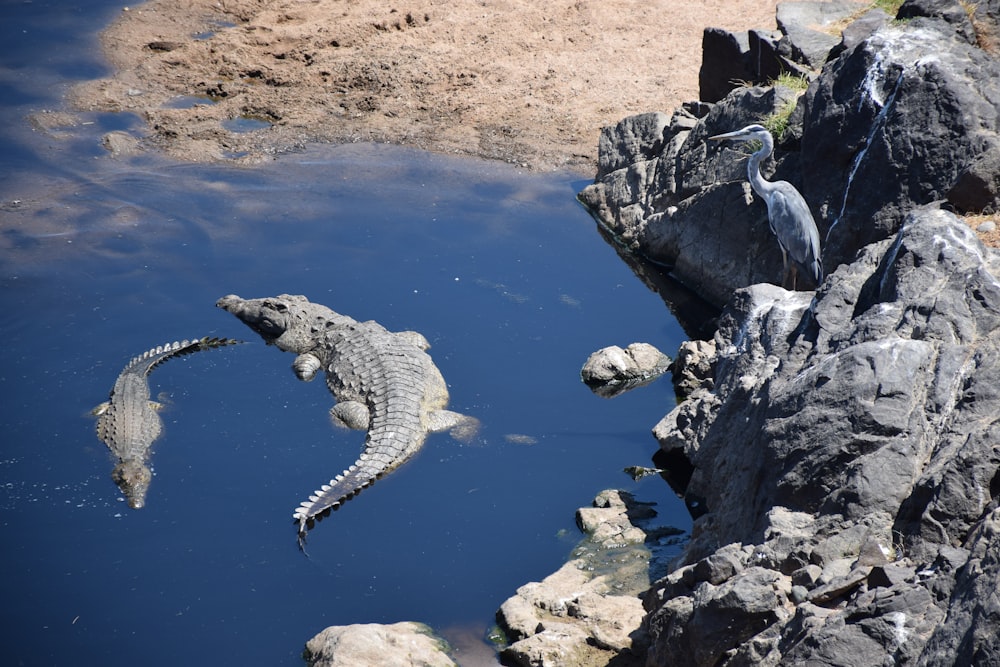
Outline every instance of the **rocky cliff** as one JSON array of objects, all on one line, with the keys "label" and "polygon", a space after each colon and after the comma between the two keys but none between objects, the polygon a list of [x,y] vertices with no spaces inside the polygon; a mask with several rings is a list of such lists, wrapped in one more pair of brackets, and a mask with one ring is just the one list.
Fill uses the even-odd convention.
[{"label": "rocky cliff", "polygon": [[[976,6],[974,22],[956,0],[923,0],[905,3],[899,13],[917,17],[894,21],[877,9],[850,22],[829,52],[829,59],[803,92],[783,85],[737,87],[716,104],[691,103],[671,114],[650,113],[628,118],[602,132],[597,180],[579,195],[600,223],[623,247],[670,268],[673,276],[721,308],[737,288],[758,283],[781,281],[780,250],[768,231],[765,205],[751,195],[745,179],[745,156],[738,145],[707,145],[705,138],[760,121],[775,128],[777,145],[774,160],[764,166],[767,178],[788,180],[799,188],[810,205],[821,234],[826,273],[854,260],[861,247],[894,235],[908,209],[939,200],[958,212],[978,212],[1000,208],[1000,62],[993,47],[988,51],[977,42],[992,44],[997,31],[997,8]],[[771,60],[745,75],[750,84],[785,61]],[[717,42],[716,31],[706,31],[706,49]],[[701,78],[716,81],[733,73],[727,69],[717,76]],[[776,58],[787,35],[772,48]],[[755,54],[769,44],[759,37]],[[784,5],[827,5],[807,2]],[[789,54],[803,50],[787,46]]]},{"label": "rocky cliff", "polygon": [[[714,104],[694,103],[668,116],[657,112],[629,118],[602,133],[599,176],[580,198],[624,248],[670,267],[674,276],[724,308],[713,339],[686,348],[673,370],[693,392],[653,429],[663,451],[691,470],[679,486],[695,525],[683,558],[644,595],[649,648],[646,665],[1000,665],[1000,350],[1000,256],[952,212],[996,212],[1000,205],[1000,67],[995,46],[998,4],[922,0],[904,3],[895,21],[878,11],[852,17],[839,40],[812,39],[806,48],[794,48],[793,31],[726,41],[737,56],[724,61],[758,78],[764,52],[772,68],[808,70],[818,60],[822,67],[802,93],[782,86],[746,86],[730,90]],[[769,176],[796,183],[810,204],[822,235],[827,278],[816,292],[788,292],[774,285],[781,278],[781,254],[768,229],[765,206],[748,195],[741,156],[731,149],[705,145],[706,136],[779,117],[787,123]],[[703,72],[703,82],[718,96],[721,77]],[[706,43],[720,43],[719,31],[706,31]]]},{"label": "rocky cliff", "polygon": [[1000,664],[1000,508],[1000,353],[1000,255],[982,246],[968,227],[946,211],[926,209],[910,213],[894,238],[867,247],[855,262],[840,267],[817,293],[792,293],[764,283],[738,291],[723,314],[710,356],[712,389],[698,389],[654,429],[663,449],[684,455],[694,470],[683,494],[696,523],[682,567],[656,584],[646,597],[647,623],[653,642],[648,664],[736,665],[751,664],[872,665],[877,664]]}]

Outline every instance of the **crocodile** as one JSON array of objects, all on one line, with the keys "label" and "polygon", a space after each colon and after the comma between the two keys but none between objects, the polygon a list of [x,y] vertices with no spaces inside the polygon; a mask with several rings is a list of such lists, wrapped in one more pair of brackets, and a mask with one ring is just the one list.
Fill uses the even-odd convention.
[{"label": "crocodile", "polygon": [[224,338],[204,337],[193,341],[185,340],[162,345],[133,358],[120,373],[111,391],[109,400],[96,407],[92,413],[98,417],[96,428],[98,437],[106,444],[117,461],[112,473],[112,478],[123,493],[130,507],[136,510],[144,506],[152,475],[150,467],[151,447],[162,431],[162,422],[158,413],[162,406],[151,399],[148,377],[153,369],[170,359],[203,350],[237,344],[242,341]]},{"label": "crocodile", "polygon": [[419,451],[429,433],[448,431],[458,440],[472,439],[478,429],[477,419],[444,409],[450,400],[445,381],[426,350],[431,346],[419,332],[390,332],[375,321],[360,322],[301,296],[287,295],[249,300],[231,294],[217,301],[217,306],[236,316],[265,340],[284,351],[297,354],[292,367],[300,381],[311,381],[322,368],[335,403],[330,413],[335,425],[368,431],[363,450],[355,463],[318,489],[294,510],[292,518],[297,524],[300,547],[307,532],[320,519],[384,475],[396,469]]}]

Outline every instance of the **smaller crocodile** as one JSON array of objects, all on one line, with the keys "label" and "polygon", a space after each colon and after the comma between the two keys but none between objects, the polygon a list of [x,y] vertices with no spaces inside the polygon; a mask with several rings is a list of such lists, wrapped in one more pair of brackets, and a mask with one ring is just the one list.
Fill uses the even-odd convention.
[{"label": "smaller crocodile", "polygon": [[458,439],[472,438],[478,427],[478,420],[445,409],[450,398],[444,379],[426,351],[430,345],[419,332],[390,332],[374,321],[359,322],[319,304],[310,303],[304,296],[283,295],[258,299],[244,299],[231,294],[219,300],[217,306],[235,315],[268,343],[298,355],[292,366],[300,380],[311,381],[319,370],[325,371],[328,388],[338,403],[330,410],[335,424],[368,431],[364,449],[355,463],[317,490],[292,513],[298,525],[300,547],[314,520],[327,514],[379,478],[406,462],[420,449],[429,433],[449,430]]},{"label": "smaller crocodile", "polygon": [[243,342],[225,338],[204,337],[196,340],[175,342],[156,347],[132,359],[120,373],[110,394],[109,400],[94,409],[93,414],[98,417],[96,428],[98,437],[107,445],[118,461],[112,472],[112,478],[125,496],[130,507],[138,509],[144,506],[152,475],[150,467],[151,447],[162,431],[162,422],[157,412],[163,407],[150,399],[148,377],[152,369],[170,359],[199,351],[237,344]]}]

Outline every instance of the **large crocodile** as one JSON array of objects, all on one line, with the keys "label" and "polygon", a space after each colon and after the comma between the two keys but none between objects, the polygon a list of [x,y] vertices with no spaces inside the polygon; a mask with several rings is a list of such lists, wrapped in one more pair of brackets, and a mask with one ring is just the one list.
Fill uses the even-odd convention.
[{"label": "large crocodile", "polygon": [[326,374],[327,386],[337,401],[330,414],[337,425],[368,431],[364,449],[355,463],[317,490],[293,512],[301,542],[317,516],[324,515],[412,457],[421,448],[428,433],[449,430],[455,438],[464,439],[474,436],[479,421],[446,409],[449,397],[444,379],[426,351],[430,346],[423,336],[413,331],[392,333],[374,321],[360,322],[300,296],[285,295],[249,300],[231,294],[219,300],[217,305],[236,316],[264,339],[282,350],[298,354],[292,366],[300,380],[310,381],[321,368]]},{"label": "large crocodile", "polygon": [[96,428],[98,436],[109,448],[118,461],[112,472],[113,479],[125,496],[130,508],[143,508],[152,476],[150,467],[151,447],[162,431],[162,423],[157,411],[163,407],[150,399],[148,376],[152,369],[170,359],[194,352],[240,343],[233,339],[205,337],[198,340],[175,342],[156,347],[132,359],[120,373],[110,394],[110,400],[96,407],[92,413],[99,417]]}]

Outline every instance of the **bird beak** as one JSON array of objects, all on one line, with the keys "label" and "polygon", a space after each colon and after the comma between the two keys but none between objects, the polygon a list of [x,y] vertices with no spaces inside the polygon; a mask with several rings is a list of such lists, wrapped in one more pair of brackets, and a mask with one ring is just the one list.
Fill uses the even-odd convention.
[{"label": "bird beak", "polygon": [[727,133],[708,137],[708,140],[718,141],[727,139],[736,138],[744,136],[742,130],[738,130],[731,132]]}]

